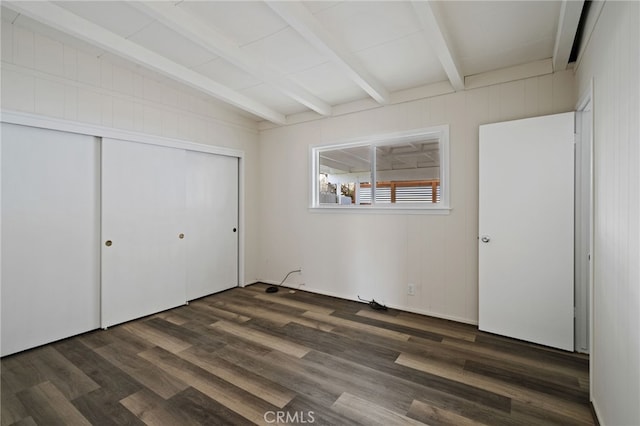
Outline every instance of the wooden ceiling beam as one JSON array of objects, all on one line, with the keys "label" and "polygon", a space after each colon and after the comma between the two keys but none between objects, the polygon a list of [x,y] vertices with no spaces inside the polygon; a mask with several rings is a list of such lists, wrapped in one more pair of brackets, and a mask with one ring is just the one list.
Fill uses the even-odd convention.
[{"label": "wooden ceiling beam", "polygon": [[579,24],[582,11],[584,4],[584,0],[563,0],[561,6],[555,43],[552,61],[554,71],[561,71],[566,69],[568,65],[571,52]]},{"label": "wooden ceiling beam", "polygon": [[302,2],[284,1],[266,1],[267,5],[283,19],[306,40],[313,46],[325,55],[335,64],[353,81],[375,100],[382,105],[390,102],[390,96],[386,88],[375,78],[368,71],[353,54],[349,51],[324,28]]},{"label": "wooden ceiling beam", "polygon": [[287,96],[324,116],[329,116],[332,112],[331,106],[296,83],[284,74],[257,60],[244,52],[236,43],[209,26],[198,18],[193,16],[172,3],[164,2],[133,2],[129,3],[142,12],[154,18],[166,26],[210,52],[219,56],[256,78],[276,88]]},{"label": "wooden ceiling beam", "polygon": [[424,32],[425,37],[434,50],[451,84],[456,91],[464,90],[464,76],[462,72],[456,56],[453,52],[446,29],[434,8],[433,2],[426,0],[416,0],[411,2]]},{"label": "wooden ceiling beam", "polygon": [[17,12],[36,20],[53,28],[88,42],[114,54],[125,58],[137,64],[151,69],[243,110],[276,124],[286,124],[286,116],[250,98],[165,57],[154,52],[97,25],[54,4],[49,2],[3,1],[3,5]]}]

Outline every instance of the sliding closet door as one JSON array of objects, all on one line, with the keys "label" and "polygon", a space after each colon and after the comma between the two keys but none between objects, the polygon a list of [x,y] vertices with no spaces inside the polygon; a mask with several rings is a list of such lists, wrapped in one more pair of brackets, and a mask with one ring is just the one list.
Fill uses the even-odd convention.
[{"label": "sliding closet door", "polygon": [[94,137],[3,123],[1,143],[2,246],[1,269],[2,273],[1,330],[2,356],[94,329],[100,327],[100,268],[99,237],[100,197],[99,176],[100,154],[99,141]]},{"label": "sliding closet door", "polygon": [[189,238],[184,227],[185,185],[185,151],[166,147],[103,138],[102,150],[102,326],[107,327],[186,303],[185,276],[185,238]]},{"label": "sliding closet door", "polygon": [[186,196],[187,210],[187,298],[190,300],[237,286],[238,282],[238,235],[237,231],[238,215],[238,158],[190,151],[187,154]]}]

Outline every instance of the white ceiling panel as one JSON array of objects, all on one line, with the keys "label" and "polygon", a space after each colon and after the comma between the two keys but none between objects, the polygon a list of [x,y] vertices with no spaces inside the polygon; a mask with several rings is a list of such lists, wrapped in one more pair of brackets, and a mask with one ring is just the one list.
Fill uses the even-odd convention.
[{"label": "white ceiling panel", "polygon": [[[403,90],[409,88],[447,80],[446,74],[436,55],[422,35],[418,33],[373,47],[356,53],[363,64],[375,76],[391,91]],[[379,61],[381,57],[385,57],[385,61]],[[402,69],[403,73],[398,73],[397,69]]]},{"label": "white ceiling panel", "polygon": [[200,18],[236,42],[240,46],[259,40],[286,28],[287,24],[268,7],[263,2],[249,1],[215,1],[187,0],[177,4],[180,8]]},{"label": "white ceiling panel", "polygon": [[551,57],[553,52],[560,10],[560,2],[544,1],[503,1],[493,2],[459,1],[438,3],[445,24],[449,31],[454,50],[458,55],[464,75],[470,75]]},{"label": "white ceiling panel", "polygon": [[191,68],[205,63],[217,57],[217,56],[208,51],[172,30],[157,22],[154,22],[129,38],[132,41],[142,46],[168,58],[188,68]]},{"label": "white ceiling panel", "polygon": [[270,36],[245,46],[241,49],[246,53],[252,55],[261,61],[286,74],[297,72],[326,62],[326,58],[324,57],[314,49],[295,31],[288,27],[288,28]]},{"label": "white ceiling panel", "polygon": [[310,12],[314,14],[323,10],[333,7],[342,3],[342,0],[338,1],[322,0],[316,1],[314,0],[304,1],[305,6],[309,9]]},{"label": "white ceiling panel", "polygon": [[217,58],[194,68],[194,70],[235,90],[240,90],[261,84],[261,81],[244,71],[226,61],[221,58]]},{"label": "white ceiling panel", "polygon": [[318,11],[314,15],[330,33],[341,40],[353,53],[365,49],[397,39],[419,31],[418,22],[413,15],[411,7],[407,2],[357,1],[353,2],[341,2],[332,7]]},{"label": "white ceiling panel", "polygon": [[553,39],[548,42],[543,44],[549,47],[545,48],[541,43],[533,43],[526,45],[521,45],[516,48],[506,49],[499,52],[487,49],[485,56],[481,57],[474,56],[470,57],[461,56],[460,61],[461,65],[467,76],[485,72],[485,70],[495,70],[508,67],[514,65],[524,64],[536,60],[549,58],[548,53],[549,49],[553,49]]},{"label": "white ceiling panel", "polygon": [[241,93],[263,103],[268,105],[286,115],[288,115],[303,112],[308,110],[306,107],[294,101],[277,90],[272,87],[265,84],[262,84],[242,90]]},{"label": "white ceiling panel", "polygon": [[136,10],[135,8],[123,1],[62,1],[53,3],[64,8],[73,13],[99,25],[121,36],[126,38],[134,34],[152,23],[155,20]]},{"label": "white ceiling panel", "polygon": [[326,62],[318,66],[305,70],[290,75],[294,80],[311,92],[322,98],[325,101],[332,105],[338,105],[360,99],[366,96],[365,92],[351,80],[344,75],[335,65],[330,62]]},{"label": "white ceiling panel", "polygon": [[9,23],[9,24],[13,22],[18,16],[19,15],[18,13],[3,6],[1,8],[0,6],[0,11],[1,19],[4,21],[3,24]]}]

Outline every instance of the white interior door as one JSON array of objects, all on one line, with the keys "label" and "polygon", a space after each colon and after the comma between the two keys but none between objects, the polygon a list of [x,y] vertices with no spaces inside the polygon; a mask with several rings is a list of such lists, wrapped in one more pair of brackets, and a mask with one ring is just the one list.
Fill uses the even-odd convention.
[{"label": "white interior door", "polygon": [[102,326],[106,327],[186,303],[185,252],[184,240],[179,236],[186,233],[184,226],[185,188],[185,151],[172,148],[103,138],[102,150]]},{"label": "white interior door", "polygon": [[479,205],[479,329],[566,350],[574,349],[574,155],[574,112],[480,126]]},{"label": "white interior door", "polygon": [[100,235],[100,147],[98,139],[94,137],[3,123],[1,143],[2,215],[1,300],[1,355],[6,355],[98,328],[100,324],[100,261],[99,243]]},{"label": "white interior door", "polygon": [[191,300],[236,286],[238,281],[238,158],[198,152],[187,151],[186,183],[187,229],[186,241],[187,247],[187,299]]}]

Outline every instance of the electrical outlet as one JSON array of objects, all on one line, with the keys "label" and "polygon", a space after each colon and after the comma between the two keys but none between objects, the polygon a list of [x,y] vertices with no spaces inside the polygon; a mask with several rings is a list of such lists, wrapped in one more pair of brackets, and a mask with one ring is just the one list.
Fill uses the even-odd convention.
[{"label": "electrical outlet", "polygon": [[412,296],[415,295],[415,285],[409,282],[407,290],[407,294]]}]

